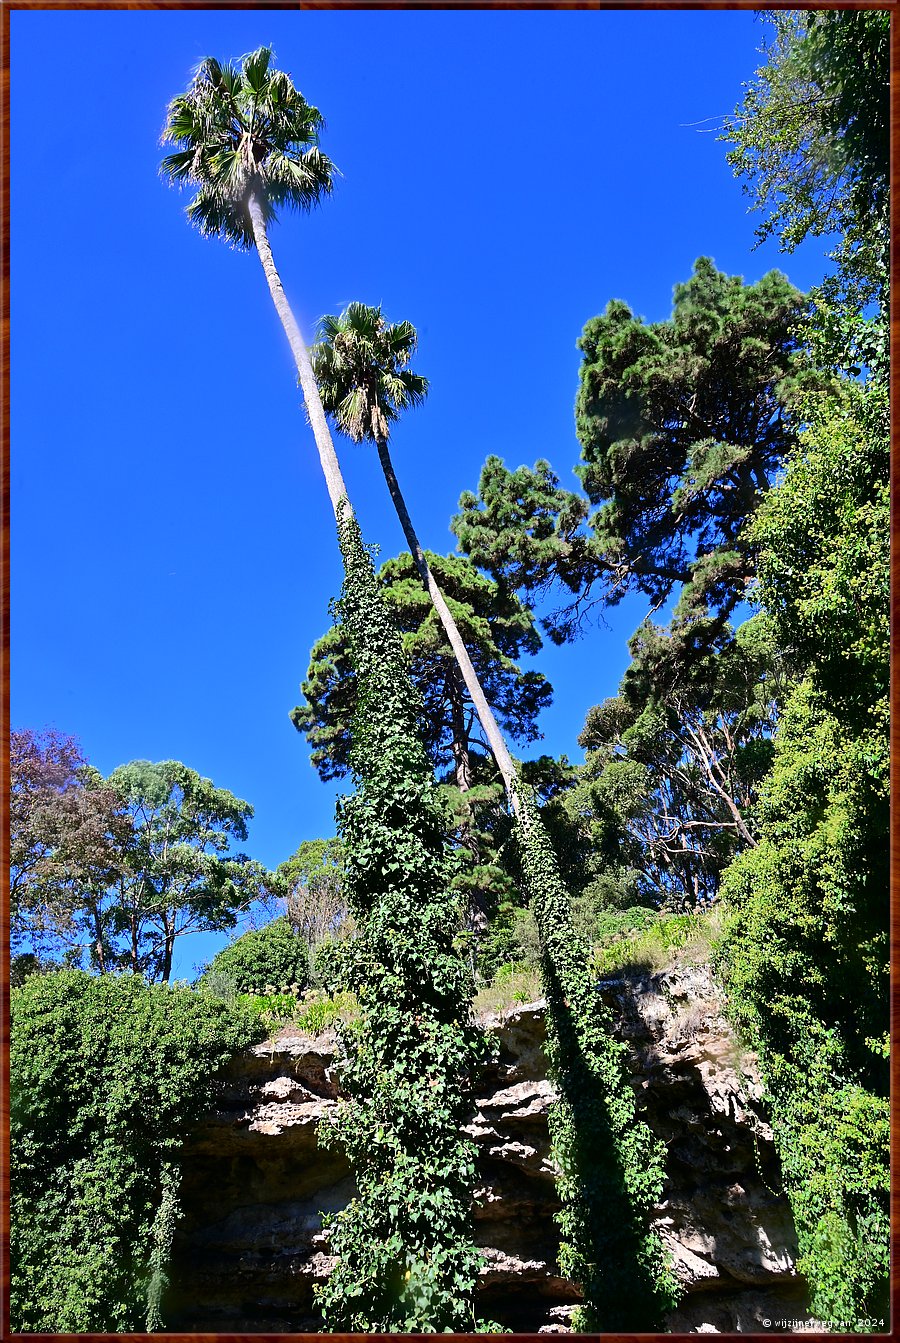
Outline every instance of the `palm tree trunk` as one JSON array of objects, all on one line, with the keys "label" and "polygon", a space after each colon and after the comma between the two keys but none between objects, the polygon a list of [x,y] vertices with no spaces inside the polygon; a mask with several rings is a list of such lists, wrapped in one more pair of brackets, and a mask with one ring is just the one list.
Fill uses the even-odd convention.
[{"label": "palm tree trunk", "polygon": [[271,296],[291,348],[332,506],[338,523],[353,514],[314,376],[308,351],[283,289],[273,258],[261,205],[255,193],[251,193],[248,202],[256,247],[266,278]]},{"label": "palm tree trunk", "polygon": [[380,460],[390,493],[408,545],[423,582],[429,593],[458,663],[462,676],[503,779],[509,801],[514,813],[519,813],[515,790],[515,766],[483,691],[459,630],[427,562],[413,526],[394,471],[386,439],[377,439],[376,443]]}]

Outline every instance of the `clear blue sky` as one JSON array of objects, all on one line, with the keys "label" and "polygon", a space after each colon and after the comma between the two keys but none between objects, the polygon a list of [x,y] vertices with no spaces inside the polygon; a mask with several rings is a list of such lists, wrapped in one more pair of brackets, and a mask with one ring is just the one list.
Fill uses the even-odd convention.
[{"label": "clear blue sky", "polygon": [[[334,788],[321,785],[287,716],[341,577],[329,508],[286,345],[255,254],[236,253],[188,228],[181,199],[156,176],[165,106],[205,54],[227,60],[266,42],[327,122],[322,146],[343,172],[332,199],[311,217],[286,216],[271,237],[286,289],[304,331],[351,300],[383,304],[389,320],[411,319],[421,333],[417,369],[431,380],[431,396],[394,433],[396,466],[424,544],[441,552],[455,547],[448,525],[462,489],[475,488],[485,455],[496,452],[512,467],[546,456],[567,485],[579,453],[572,420],[582,324],[617,296],[650,321],[670,315],[672,285],[686,279],[698,254],[751,281],[776,265],[804,288],[823,274],[819,247],[783,259],[770,244],[753,252],[754,222],[710,125],[733,108],[757,64],[764,26],[748,12],[47,11],[12,12],[12,723],[73,733],[101,772],[134,758],[177,758],[254,804],[248,852],[274,867],[303,839],[333,833]],[[544,650],[536,662],[556,686],[540,749],[581,759],[576,740],[588,707],[614,691],[628,658],[626,641],[645,611],[634,601],[572,648]],[[404,545],[374,453],[337,441],[366,538],[393,555]],[[186,975],[218,942],[185,938],[175,972]]]}]

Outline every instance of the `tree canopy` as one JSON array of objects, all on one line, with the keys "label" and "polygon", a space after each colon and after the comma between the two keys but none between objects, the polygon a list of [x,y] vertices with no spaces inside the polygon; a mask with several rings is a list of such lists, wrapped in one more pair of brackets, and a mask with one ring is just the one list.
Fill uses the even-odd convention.
[{"label": "tree canopy", "polygon": [[292,856],[278,867],[277,875],[286,890],[286,913],[289,924],[302,936],[311,952],[328,938],[334,936],[346,922],[348,913],[344,874],[344,854],[340,840],[335,838],[302,841]]},{"label": "tree canopy", "polygon": [[842,284],[866,299],[885,287],[888,234],[889,62],[890,17],[887,11],[781,11],[765,15],[774,35],[765,52],[766,60],[748,86],[733,116],[727,118],[723,137],[734,146],[727,158],[763,217],[757,230],[760,240],[777,234],[783,249],[790,252],[808,235],[840,235],[835,258],[839,263]]},{"label": "tree canopy", "polygon": [[10,733],[10,927],[12,947],[30,945],[34,956],[66,950],[78,957],[82,946],[94,944],[102,956],[103,930],[97,904],[108,887],[122,874],[131,834],[130,821],[121,796],[90,767],[74,738],[52,730],[39,735],[25,728]]},{"label": "tree canopy", "polygon": [[234,841],[245,841],[253,807],[177,761],[133,761],[114,770],[106,780],[85,762],[73,740],[56,733],[40,738],[27,731],[13,733],[13,854],[15,889],[12,924],[14,940],[37,954],[62,952],[68,961],[81,965],[83,959],[101,971],[127,969],[158,980],[170,978],[175,939],[192,931],[222,931],[234,928],[239,914],[278,885],[262,866],[243,853],[230,851]]},{"label": "tree canopy", "polygon": [[[552,688],[541,672],[520,669],[517,659],[537,653],[542,643],[531,611],[504,587],[481,574],[463,557],[427,553],[428,564],[437,579],[463,635],[479,677],[503,727],[515,740],[525,743],[538,739],[537,715],[552,699]],[[488,750],[444,629],[409,553],[383,563],[378,576],[403,641],[411,676],[424,705],[423,727],[426,744],[438,770],[453,770],[455,781],[465,787],[476,781],[472,755],[484,755]],[[340,777],[347,772],[351,740],[350,731],[356,704],[356,679],[350,663],[345,636],[337,624],[315,644],[303,690],[306,704],[291,711],[292,722],[308,737],[315,766],[323,778]]]},{"label": "tree canopy", "polygon": [[333,189],[334,166],[319,148],[318,137],[325,122],[317,109],[307,103],[286,72],[271,68],[273,52],[262,46],[234,65],[208,57],[199,64],[187,93],[176,96],[169,105],[162,141],[179,147],[163,159],[160,171],[173,185],[198,188],[187,209],[188,219],[207,235],[219,236],[244,249],[256,246],[248,199],[255,191],[266,223],[276,220],[279,207],[308,210]]},{"label": "tree canopy", "polygon": [[[777,16],[777,42],[745,101],[746,120],[729,128],[738,145],[731,158],[771,213],[764,227],[792,247],[808,232],[840,231],[835,274],[815,291],[816,311],[806,329],[811,361],[831,366],[826,384],[801,402],[804,431],[777,488],[768,496],[749,529],[758,556],[757,587],[785,671],[771,771],[760,786],[758,844],[736,858],[722,884],[729,914],[718,962],[733,1015],[758,1053],[772,1109],[772,1123],[799,1240],[798,1267],[811,1284],[813,1312],[845,1329],[887,1313],[889,1263],[888,947],[889,791],[889,440],[886,285],[887,227],[887,15],[877,11]],[[873,313],[863,306],[872,296],[883,299]]]},{"label": "tree canopy", "polygon": [[587,323],[578,344],[583,356],[575,415],[582,461],[577,470],[594,513],[578,495],[562,490],[546,462],[511,473],[491,458],[483,474],[478,497],[464,492],[453,527],[462,548],[478,566],[529,594],[557,581],[576,597],[548,623],[557,642],[574,635],[587,604],[616,605],[627,592],[641,592],[658,608],[681,586],[693,599],[726,617],[744,595],[752,570],[744,528],[797,435],[787,398],[798,346],[797,324],[804,298],[775,270],[750,286],[717,270],[709,258],[699,258],[690,281],[676,286],[671,319],[647,324],[618,299]]},{"label": "tree canopy", "polygon": [[736,859],[723,884],[731,915],[719,956],[733,1011],[760,1055],[773,1106],[773,1123],[800,1244],[799,1266],[813,1286],[813,1310],[826,1320],[885,1314],[888,1267],[888,835],[888,645],[889,593],[888,425],[886,387],[847,385],[841,398],[812,410],[802,449],[753,525],[760,548],[760,593],[793,676],[783,700],[772,769],[761,788],[759,844]]},{"label": "tree canopy", "polygon": [[427,393],[428,381],[407,367],[417,347],[417,333],[410,322],[386,323],[381,308],[353,302],[339,315],[327,315],[320,319],[318,337],[310,355],[324,407],[333,417],[340,430],[354,441],[386,442],[390,434],[390,427],[402,411],[422,403]]},{"label": "tree canopy", "polygon": [[113,771],[108,781],[126,802],[133,827],[125,868],[116,885],[110,923],[113,938],[121,947],[120,958],[132,968],[164,980],[170,978],[175,939],[192,931],[221,931],[235,927],[239,912],[267,890],[265,869],[242,853],[229,853],[230,843],[247,839],[247,821],[254,815],[252,806],[179,762],[134,761]]},{"label": "tree canopy", "polygon": [[680,675],[687,660],[678,654],[678,633],[669,637],[647,621],[629,643],[634,657],[617,694],[589,710],[579,741],[588,755],[564,801],[565,811],[586,838],[585,870],[603,903],[634,903],[635,895],[652,904],[687,910],[710,905],[717,896],[721,877],[734,855],[755,842],[757,791],[770,763],[775,707],[771,677],[773,657],[771,632],[760,618],[740,626],[735,637],[727,626],[718,648],[695,660],[690,675]]}]

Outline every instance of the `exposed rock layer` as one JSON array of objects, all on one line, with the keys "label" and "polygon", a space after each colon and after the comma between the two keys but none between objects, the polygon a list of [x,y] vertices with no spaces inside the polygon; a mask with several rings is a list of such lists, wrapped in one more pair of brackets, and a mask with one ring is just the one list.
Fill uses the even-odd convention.
[{"label": "exposed rock layer", "polygon": [[[794,1268],[796,1247],[790,1211],[783,1195],[769,1127],[760,1104],[761,1087],[752,1056],[740,1055],[707,965],[685,965],[660,974],[611,980],[600,987],[629,1046],[633,1077],[646,1119],[667,1144],[667,1184],[655,1218],[686,1294],[667,1326],[677,1332],[742,1332],[766,1329],[766,1321],[807,1320],[805,1289]],[[181,1219],[175,1239],[167,1327],[188,1332],[305,1332],[319,1328],[311,1286],[328,1274],[330,1262],[320,1214],[342,1207],[353,1194],[353,1182],[340,1154],[317,1147],[316,1124],[336,1102],[335,1041],[330,1035],[314,1039],[284,1031],[275,1043],[259,1046],[234,1062],[223,1086],[219,1110],[199,1125],[184,1154]],[[579,1291],[557,1268],[556,1196],[545,1120],[555,1093],[544,1072],[542,1004],[534,1002],[488,1018],[485,1026],[499,1038],[498,1060],[481,1077],[470,1132],[481,1150],[476,1235],[485,1252],[478,1313],[516,1331],[564,1332]]]}]

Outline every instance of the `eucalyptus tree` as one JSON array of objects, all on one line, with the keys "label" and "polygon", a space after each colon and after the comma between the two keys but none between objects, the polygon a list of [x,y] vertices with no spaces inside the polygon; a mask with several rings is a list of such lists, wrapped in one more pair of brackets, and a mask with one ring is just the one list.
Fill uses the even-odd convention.
[{"label": "eucalyptus tree", "polygon": [[515,766],[457,624],[432,571],[415,530],[393,466],[389,448],[390,427],[402,410],[422,403],[429,387],[426,379],[407,367],[417,345],[417,332],[409,321],[387,324],[379,307],[353,302],[339,315],[325,315],[320,324],[320,338],[313,350],[313,364],[323,403],[342,432],[357,443],[368,440],[375,444],[388,488],[414,561],[443,626],[463,680],[501,774],[513,809],[517,807],[515,792]]},{"label": "eucalyptus tree", "polygon": [[238,248],[257,250],[273,302],[292,351],[333,510],[338,521],[350,510],[349,500],[318,393],[308,350],[284,292],[269,243],[268,230],[282,208],[310,211],[332,190],[335,167],[319,147],[318,136],[325,122],[318,110],[307,102],[286,72],[271,68],[272,49],[263,46],[241,59],[239,68],[208,57],[199,64],[188,90],[171,101],[161,142],[178,146],[163,159],[160,171],[172,184],[198,188],[186,211],[189,219],[204,235],[219,237]]}]

